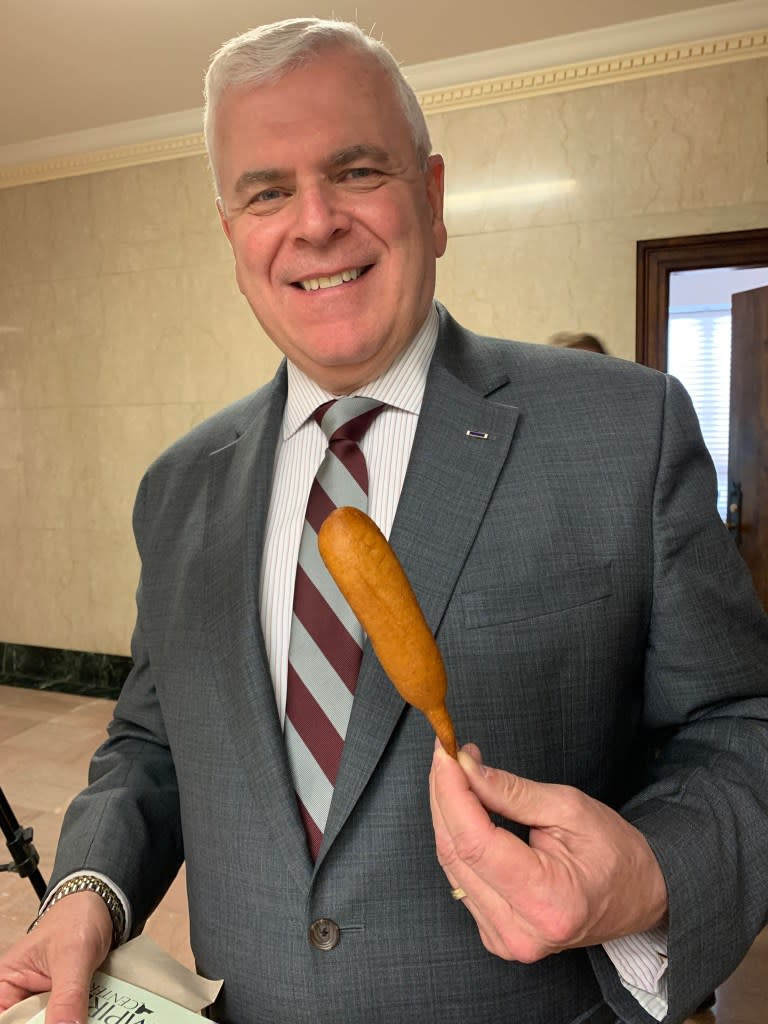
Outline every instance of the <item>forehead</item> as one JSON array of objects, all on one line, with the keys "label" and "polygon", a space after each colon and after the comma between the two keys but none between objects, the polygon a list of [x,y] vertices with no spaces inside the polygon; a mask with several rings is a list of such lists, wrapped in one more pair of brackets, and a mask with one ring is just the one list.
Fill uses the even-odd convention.
[{"label": "forehead", "polygon": [[375,144],[396,150],[412,145],[410,129],[394,85],[384,70],[372,57],[345,50],[336,49],[316,56],[304,65],[286,73],[276,80],[258,85],[234,87],[225,92],[218,105],[215,127],[217,165],[246,158],[271,164],[282,153],[295,159],[354,145]]}]

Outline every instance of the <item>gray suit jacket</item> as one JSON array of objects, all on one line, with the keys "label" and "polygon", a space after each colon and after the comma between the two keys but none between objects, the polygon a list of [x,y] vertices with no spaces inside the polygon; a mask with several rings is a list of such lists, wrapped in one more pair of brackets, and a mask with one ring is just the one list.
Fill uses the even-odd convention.
[{"label": "gray suit jacket", "polygon": [[[440,335],[391,539],[441,646],[449,679],[449,705],[461,741],[477,741],[487,762],[535,779],[569,783],[622,810],[646,834],[665,872],[670,894],[670,1022],[677,1021],[734,968],[765,921],[767,904],[768,628],[743,565],[715,511],[714,476],[688,398],[675,380],[617,359],[476,337],[441,311]],[[316,865],[310,862],[290,780],[256,604],[261,545],[286,384],[283,368],[270,384],[196,428],[157,460],[141,484],[134,527],[143,563],[133,650],[135,667],[122,693],[108,740],[93,760],[90,787],[68,811],[53,878],[83,867],[104,871],[128,893],[138,932],[186,858],[193,948],[202,974],[225,981],[214,1015],[233,1024],[435,1022],[443,1024],[639,1024],[652,1020],[623,988],[601,948],[561,953],[532,966],[505,962],[485,952],[469,913],[452,899],[435,857],[426,786],[434,739],[424,717],[405,706],[367,648],[323,847]],[[342,930],[338,947],[322,952],[309,944],[308,927],[318,918],[332,919]]]}]

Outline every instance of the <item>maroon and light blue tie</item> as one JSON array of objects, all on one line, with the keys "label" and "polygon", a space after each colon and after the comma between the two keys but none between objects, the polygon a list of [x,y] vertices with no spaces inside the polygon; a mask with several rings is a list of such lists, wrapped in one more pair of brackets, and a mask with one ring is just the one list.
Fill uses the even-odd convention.
[{"label": "maroon and light blue tie", "polygon": [[322,562],[317,545],[317,533],[328,514],[336,507],[353,506],[367,512],[368,498],[368,473],[359,442],[383,406],[378,400],[351,396],[321,405],[313,414],[328,439],[328,448],[311,487],[299,550],[289,650],[285,735],[288,758],[313,861],[318,855],[328,814],[350,714],[362,655],[363,630]]}]

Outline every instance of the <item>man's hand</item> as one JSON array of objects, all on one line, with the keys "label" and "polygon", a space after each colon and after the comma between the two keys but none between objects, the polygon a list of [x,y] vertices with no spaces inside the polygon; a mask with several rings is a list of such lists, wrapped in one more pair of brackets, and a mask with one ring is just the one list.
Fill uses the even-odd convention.
[{"label": "man's hand", "polygon": [[39,924],[0,959],[0,1013],[30,995],[51,990],[51,995],[46,1012],[46,1024],[85,1024],[87,1017],[88,993],[93,972],[100,966],[110,950],[112,938],[112,921],[103,900],[93,892],[81,892],[66,896],[47,911]]},{"label": "man's hand", "polygon": [[[459,764],[438,745],[430,774],[430,796],[438,859],[451,885],[465,891],[463,902],[476,921],[485,948],[504,959],[530,963],[564,949],[598,944],[612,938],[645,931],[661,923],[667,912],[667,889],[659,866],[644,836],[612,809],[570,786],[537,783],[482,764],[479,749],[470,743],[459,752]],[[528,844],[490,821],[489,810],[530,828]]]}]

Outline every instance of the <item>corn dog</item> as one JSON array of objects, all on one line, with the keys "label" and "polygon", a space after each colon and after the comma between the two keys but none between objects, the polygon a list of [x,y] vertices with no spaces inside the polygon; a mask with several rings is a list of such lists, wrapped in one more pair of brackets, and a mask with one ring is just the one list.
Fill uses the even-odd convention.
[{"label": "corn dog", "polygon": [[426,715],[445,750],[455,758],[457,747],[453,725],[445,704],[447,681],[442,658],[408,580],[393,550],[374,522],[364,512],[352,507],[339,507],[329,514],[318,532],[319,551],[331,575],[366,632],[385,672],[402,697]]}]

